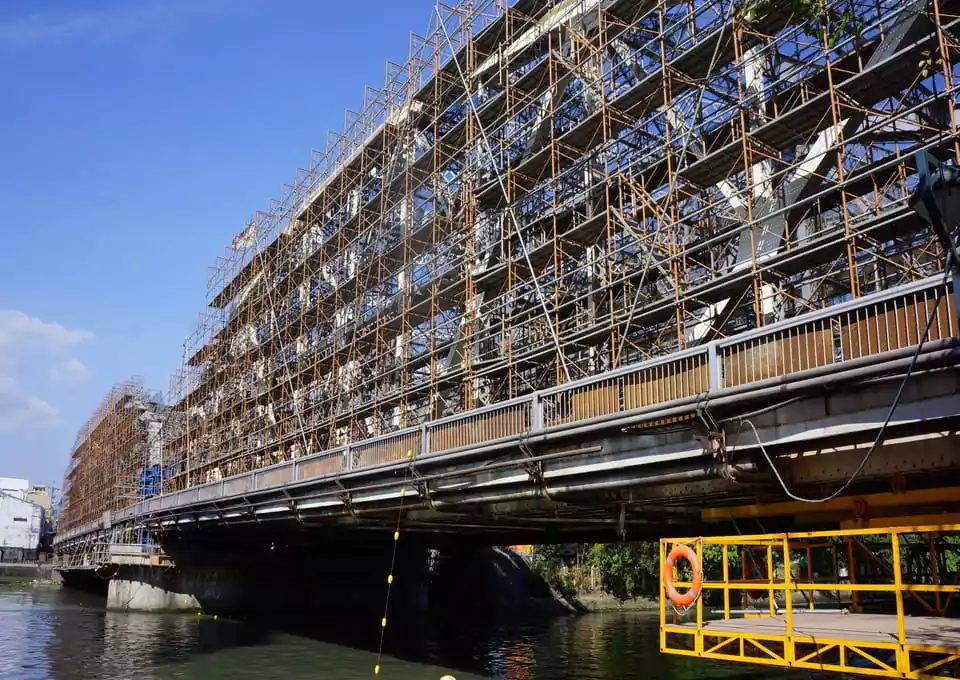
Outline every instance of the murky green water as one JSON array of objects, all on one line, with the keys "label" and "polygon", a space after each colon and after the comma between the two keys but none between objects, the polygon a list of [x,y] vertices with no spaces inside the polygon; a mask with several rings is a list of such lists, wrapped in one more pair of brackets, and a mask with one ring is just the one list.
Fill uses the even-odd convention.
[{"label": "murky green water", "polygon": [[[187,615],[124,614],[104,611],[102,599],[61,589],[0,589],[0,680],[169,679],[271,678],[348,680],[373,677],[378,621],[312,622],[281,621],[275,624],[297,632],[281,632],[258,625]],[[390,655],[382,660],[382,679],[437,680],[447,673],[461,680],[492,678],[511,680],[633,680],[721,678],[807,678],[803,675],[660,655],[658,648],[656,617],[639,613],[610,613],[533,623],[485,623],[467,621],[432,624],[391,620]]]}]

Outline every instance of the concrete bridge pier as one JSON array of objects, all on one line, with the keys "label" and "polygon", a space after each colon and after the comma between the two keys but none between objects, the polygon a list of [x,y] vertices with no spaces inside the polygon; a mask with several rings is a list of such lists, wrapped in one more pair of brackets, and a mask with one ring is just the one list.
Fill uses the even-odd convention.
[{"label": "concrete bridge pier", "polygon": [[391,607],[410,613],[424,613],[430,605],[431,553],[424,543],[412,540],[399,543],[394,560],[392,536],[381,532],[362,532],[361,537],[346,539],[306,533],[298,535],[271,534],[249,531],[237,531],[217,535],[208,532],[203,541],[188,542],[172,536],[164,544],[165,564],[115,564],[107,588],[107,607],[118,610],[199,610],[213,614],[246,615],[312,615],[320,613],[369,613],[378,620],[382,615],[389,585],[391,589]]},{"label": "concrete bridge pier", "polygon": [[313,532],[292,533],[226,530],[206,532],[202,540],[174,535],[166,537],[162,559],[155,554],[140,562],[113,563],[104,570],[67,571],[69,587],[82,576],[107,593],[107,609],[131,611],[201,611],[211,614],[302,619],[333,618],[380,621],[390,589],[389,616],[538,609],[558,607],[549,589],[519,556],[504,550],[486,547],[457,538],[409,533],[394,547],[392,532],[366,531],[350,536]]},{"label": "concrete bridge pier", "polygon": [[107,609],[139,611],[216,610],[228,607],[237,602],[240,595],[239,573],[229,568],[186,568],[151,566],[122,566],[109,580],[107,591]]}]

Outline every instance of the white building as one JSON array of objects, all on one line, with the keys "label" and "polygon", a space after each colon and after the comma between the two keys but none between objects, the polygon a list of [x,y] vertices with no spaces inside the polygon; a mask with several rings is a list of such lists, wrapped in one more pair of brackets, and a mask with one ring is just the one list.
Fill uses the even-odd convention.
[{"label": "white building", "polygon": [[27,480],[0,477],[0,562],[31,562],[35,560],[43,526],[44,514],[43,508],[27,500],[30,486]]},{"label": "white building", "polygon": [[0,477],[0,490],[10,495],[25,499],[27,493],[29,489],[29,484],[28,480],[16,478]]}]

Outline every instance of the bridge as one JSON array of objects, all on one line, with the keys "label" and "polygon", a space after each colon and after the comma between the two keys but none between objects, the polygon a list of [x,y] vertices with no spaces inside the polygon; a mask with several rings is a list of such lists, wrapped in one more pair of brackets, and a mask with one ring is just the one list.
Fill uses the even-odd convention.
[{"label": "bridge", "polygon": [[[955,430],[960,409],[954,368],[960,358],[958,316],[951,284],[938,277],[805,315],[752,332],[406,430],[138,502],[58,537],[60,546],[132,522],[158,530],[188,531],[197,524],[287,523],[390,526],[402,508],[405,525],[429,531],[479,532],[524,543],[538,538],[538,533],[616,524],[620,504],[630,505],[629,521],[644,537],[672,522],[691,523],[721,519],[731,504],[763,498],[767,503],[787,498],[772,477],[771,461],[800,493],[820,485],[845,485],[885,422],[886,436],[855,479],[854,491],[894,475],[919,489],[941,486],[960,465]],[[912,366],[915,373],[890,420],[884,421],[905,370]],[[955,488],[944,494],[918,493],[924,504],[940,505]],[[901,491],[898,506],[912,498],[909,491],[889,487],[885,491]],[[917,343],[929,318],[934,319],[922,347]],[[589,513],[577,501],[586,497],[597,512]],[[826,508],[850,505],[843,500]]]},{"label": "bridge", "polygon": [[[132,380],[110,393],[78,435],[67,474],[56,563],[70,579],[110,579],[114,605],[127,606],[143,590],[165,604],[230,609],[269,580],[275,602],[310,590],[318,603],[382,580],[383,563],[405,566],[411,604],[423,600],[428,550],[454,556],[479,546],[829,529],[855,530],[916,520],[947,527],[958,506],[957,298],[943,252],[952,250],[959,138],[956,112],[959,4],[953,0],[831,0],[824,14],[760,0],[465,0],[453,7],[440,3],[403,64],[391,64],[383,88],[368,88],[363,106],[294,179],[282,197],[254,215],[216,261],[203,313],[171,383],[170,404]],[[316,589],[320,572],[340,587]]]},{"label": "bridge", "polygon": [[[261,532],[280,537],[294,528],[322,535],[365,529],[392,532],[399,518],[405,531],[422,533],[425,546],[436,533],[483,545],[659,537],[667,530],[696,528],[699,532],[721,533],[758,519],[775,528],[881,523],[888,517],[943,515],[960,504],[960,452],[956,439],[960,400],[955,369],[960,357],[960,330],[952,282],[940,276],[780,322],[765,328],[415,428],[137,502],[57,537],[64,571],[161,562],[153,543],[130,546],[124,536],[145,530],[184,542]],[[786,494],[825,495],[845,485],[844,493],[828,503],[812,504],[790,500]],[[891,417],[890,408],[902,384],[906,386]]]}]

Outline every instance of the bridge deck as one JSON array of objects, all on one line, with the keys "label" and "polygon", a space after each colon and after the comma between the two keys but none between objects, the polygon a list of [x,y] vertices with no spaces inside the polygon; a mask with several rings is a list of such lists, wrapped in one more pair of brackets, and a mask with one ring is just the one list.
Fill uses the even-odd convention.
[{"label": "bridge deck", "polygon": [[[795,638],[827,639],[866,643],[898,643],[897,619],[896,615],[872,614],[842,614],[812,611],[808,613],[794,612],[793,634]],[[907,644],[953,648],[960,654],[960,619],[925,616],[904,618]],[[735,633],[755,636],[772,635],[782,636],[787,634],[786,619],[784,615],[766,617],[724,620],[705,622],[703,626],[704,635],[715,633]],[[691,629],[697,624],[690,624]]]}]

